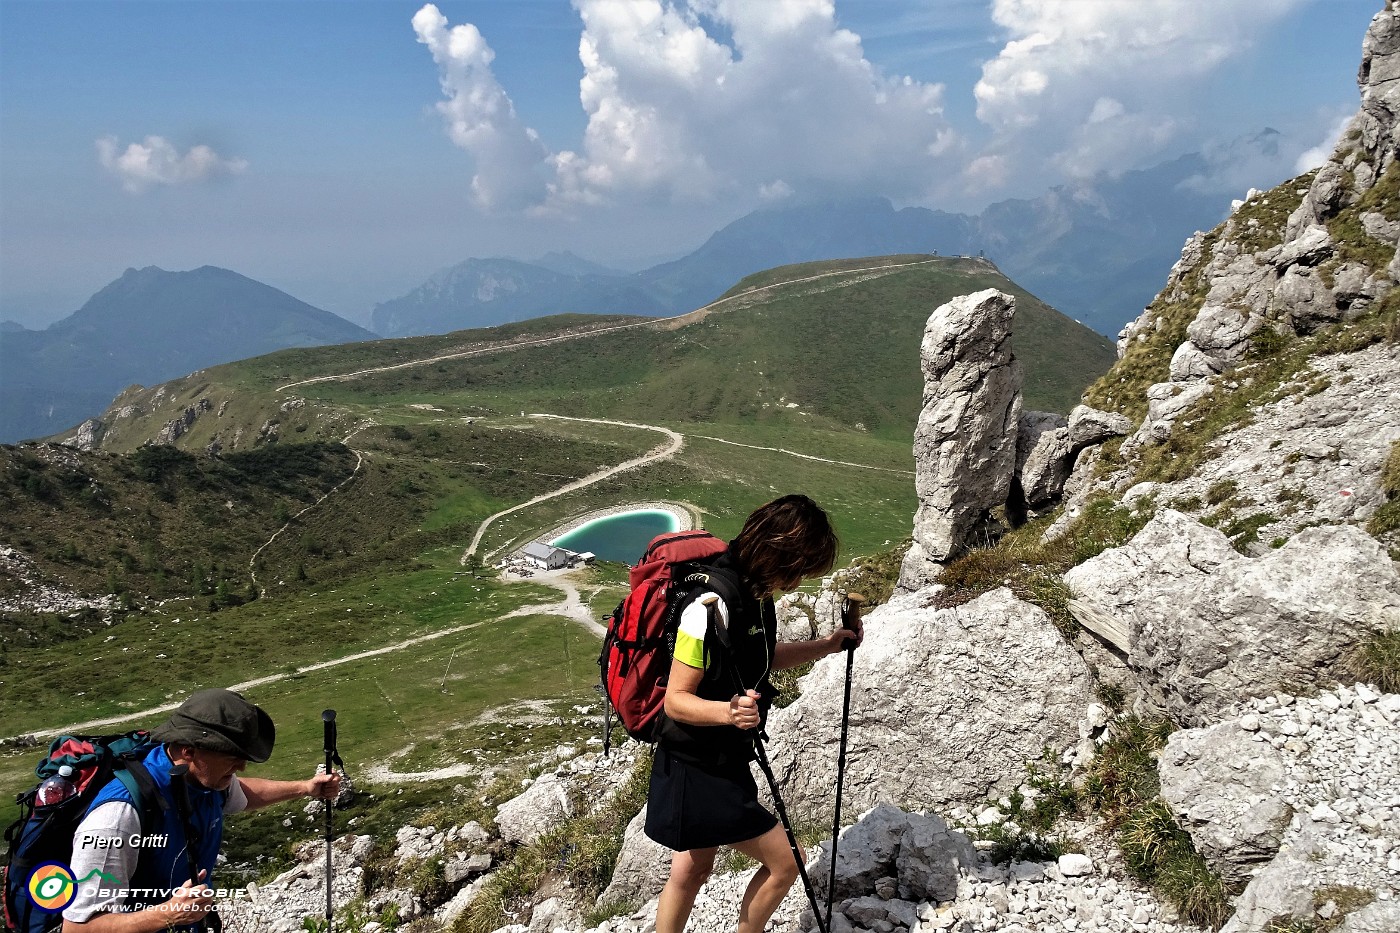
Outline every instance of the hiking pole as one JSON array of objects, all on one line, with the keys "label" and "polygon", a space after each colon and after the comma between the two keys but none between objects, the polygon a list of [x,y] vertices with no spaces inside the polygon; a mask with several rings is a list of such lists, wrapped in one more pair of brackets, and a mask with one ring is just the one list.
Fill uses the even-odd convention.
[{"label": "hiking pole", "polygon": [[[326,933],[333,933],[332,851],[334,798],[325,798],[326,874]],[[340,758],[336,749],[337,740],[336,713],[334,709],[325,709],[322,714],[324,737],[325,773],[331,776],[334,762]]]},{"label": "hiking pole", "polygon": [[[854,655],[857,639],[848,639],[846,645],[846,665],[837,775],[837,789],[835,802],[827,895],[827,925],[829,930],[832,919],[836,873],[836,859],[841,822],[842,797],[846,759]],[[859,631],[860,606],[866,600],[862,594],[848,593],[843,602],[841,614],[843,629]]]},{"label": "hiking pole", "polygon": [[[808,873],[793,829],[779,791],[777,780],[767,756],[763,741],[764,737],[761,727],[753,729],[752,743],[756,760],[768,783],[780,821],[783,826],[796,866],[820,933],[829,933],[829,926],[823,918],[817,903],[816,894]],[[719,599],[718,594],[708,593],[698,599],[706,608],[710,623],[727,652],[730,646],[727,629],[720,621],[715,606]],[[731,654],[728,666],[740,695],[747,695],[747,689],[743,684]]]}]

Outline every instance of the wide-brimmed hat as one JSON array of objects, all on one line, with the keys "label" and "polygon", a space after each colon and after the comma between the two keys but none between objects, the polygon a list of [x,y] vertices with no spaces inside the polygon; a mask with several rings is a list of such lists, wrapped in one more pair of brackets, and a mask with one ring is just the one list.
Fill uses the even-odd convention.
[{"label": "wide-brimmed hat", "polygon": [[182,744],[233,755],[254,762],[266,762],[271,755],[275,739],[275,726],[268,714],[233,691],[214,687],[194,693],[173,712],[167,722],[152,731],[152,738],[163,743]]}]

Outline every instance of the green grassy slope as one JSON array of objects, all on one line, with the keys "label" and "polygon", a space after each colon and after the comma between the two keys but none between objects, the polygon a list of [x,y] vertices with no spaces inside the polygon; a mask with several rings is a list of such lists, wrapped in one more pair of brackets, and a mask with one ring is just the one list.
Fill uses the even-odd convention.
[{"label": "green grassy slope", "polygon": [[[106,449],[131,450],[199,400],[207,400],[210,413],[199,415],[179,444],[188,447],[252,445],[271,430],[281,439],[343,439],[364,417],[384,422],[412,416],[411,406],[433,405],[459,417],[538,411],[577,416],[621,418],[651,423],[695,421],[867,431],[891,438],[911,439],[922,388],[917,356],[926,319],[937,306],[956,296],[995,286],[1018,296],[1014,342],[1026,372],[1026,407],[1066,412],[1078,402],[1081,389],[1114,361],[1109,341],[1059,314],[1010,282],[985,260],[899,256],[792,266],[760,273],[741,282],[709,311],[663,322],[566,316],[435,337],[286,352],[211,369],[154,389],[128,393],[113,408],[125,408],[124,417],[104,416]],[[350,379],[280,387],[306,378],[398,366]],[[583,339],[530,344],[551,332],[599,332]]]},{"label": "green grassy slope", "polygon": [[589,417],[615,417],[641,421],[758,423],[773,427],[804,421],[822,427],[856,427],[889,437],[911,438],[923,388],[917,356],[927,316],[940,304],[960,294],[995,287],[1018,295],[1015,347],[1026,369],[1027,408],[1066,411],[1077,402],[1083,386],[1110,364],[1114,355],[1106,340],[1046,307],[981,261],[949,259],[914,265],[919,257],[885,257],[912,264],[898,270],[810,280],[830,268],[826,262],[789,267],[743,282],[736,293],[766,284],[778,271],[800,282],[766,291],[732,311],[723,308],[675,329],[637,328],[584,340],[371,375],[349,382],[319,384],[298,389],[321,401],[348,404],[436,398],[440,404],[475,404],[502,411],[523,409]]}]

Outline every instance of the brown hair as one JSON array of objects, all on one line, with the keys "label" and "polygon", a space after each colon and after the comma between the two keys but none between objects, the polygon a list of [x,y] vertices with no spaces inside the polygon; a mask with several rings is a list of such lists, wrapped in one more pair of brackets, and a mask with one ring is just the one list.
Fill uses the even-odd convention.
[{"label": "brown hair", "polygon": [[772,501],[754,511],[747,519],[739,534],[730,544],[730,552],[752,591],[760,598],[771,594],[779,583],[796,576],[806,578],[825,574],[835,565],[839,542],[826,512],[806,495],[788,495]]}]

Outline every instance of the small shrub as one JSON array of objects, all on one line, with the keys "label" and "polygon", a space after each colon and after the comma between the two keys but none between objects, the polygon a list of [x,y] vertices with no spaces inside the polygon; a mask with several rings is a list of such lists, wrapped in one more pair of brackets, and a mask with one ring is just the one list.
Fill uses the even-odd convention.
[{"label": "small shrub", "polygon": [[1206,502],[1212,505],[1218,505],[1233,497],[1237,489],[1237,483],[1233,480],[1228,479],[1213,483],[1206,492]]},{"label": "small shrub", "polygon": [[1343,674],[1356,681],[1374,684],[1386,693],[1400,693],[1400,631],[1374,633],[1371,637],[1356,648],[1343,667]]}]

